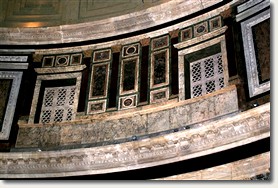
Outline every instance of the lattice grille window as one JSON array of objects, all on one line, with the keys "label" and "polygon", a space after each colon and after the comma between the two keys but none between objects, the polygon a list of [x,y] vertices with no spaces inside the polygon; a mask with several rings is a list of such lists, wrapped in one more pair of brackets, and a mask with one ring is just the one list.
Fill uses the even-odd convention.
[{"label": "lattice grille window", "polygon": [[197,61],[195,62],[190,63],[190,71],[191,93],[191,98],[197,97],[205,94],[213,92],[222,88],[225,87],[224,80],[224,75],[222,57],[221,53],[216,54]]},{"label": "lattice grille window", "polygon": [[45,88],[43,102],[40,117],[40,123],[60,122],[65,121],[69,121],[73,119],[74,119],[74,99],[76,91],[76,86],[69,86],[65,87]]}]

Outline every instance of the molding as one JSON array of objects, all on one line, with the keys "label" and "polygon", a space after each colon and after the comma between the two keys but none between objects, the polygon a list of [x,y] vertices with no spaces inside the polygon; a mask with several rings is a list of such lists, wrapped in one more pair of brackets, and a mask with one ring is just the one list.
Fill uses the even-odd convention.
[{"label": "molding", "polygon": [[86,65],[82,64],[84,65],[69,66],[65,67],[61,67],[45,68],[37,68],[33,69],[39,74],[51,74],[60,73],[75,72],[79,72],[85,69],[86,67]]},{"label": "molding", "polygon": [[0,140],[8,140],[9,138],[11,128],[13,121],[14,114],[16,106],[18,96],[21,82],[22,77],[23,73],[21,72],[4,71],[0,71],[0,79],[10,79],[14,80],[12,82],[11,90],[9,94],[8,104],[7,102],[7,104],[4,118],[1,132],[0,133]]},{"label": "molding", "polygon": [[74,176],[79,175],[98,174],[107,173],[137,169],[161,165],[206,155],[251,143],[270,136],[270,103],[265,104],[255,108],[224,119],[207,123],[202,126],[195,129],[191,129],[152,138],[120,144],[97,147],[54,151],[32,152],[20,152],[0,153],[0,178],[29,178],[52,177]]},{"label": "molding", "polygon": [[249,96],[252,97],[261,94],[270,90],[270,81],[260,84],[258,75],[257,64],[254,46],[253,36],[252,31],[252,27],[256,25],[265,20],[270,18],[270,9],[267,10],[241,23],[241,28],[243,40],[244,53],[246,66],[247,76],[248,82]]},{"label": "molding", "polygon": [[1,63],[0,61],[0,69],[27,69],[29,64],[27,63]]},{"label": "molding", "polygon": [[[237,15],[236,16],[236,21],[239,22],[248,17],[260,11],[269,6],[270,6],[270,0],[266,0],[262,2],[261,3],[254,6],[249,9],[245,8],[248,10],[244,10],[246,11],[240,13]],[[253,2],[252,0],[251,2]],[[255,0],[254,2],[256,2]]]},{"label": "molding", "polygon": [[28,56],[0,56],[0,61],[7,62],[27,62]]},{"label": "molding", "polygon": [[263,1],[265,0],[250,0],[238,6],[237,9],[238,13],[239,13],[245,10],[250,8],[255,5],[262,2]]},{"label": "molding", "polygon": [[139,11],[123,15],[105,19],[82,23],[52,27],[26,28],[0,28],[0,43],[4,45],[9,45],[13,44],[17,45],[22,44],[28,45],[35,44],[47,44],[68,43],[85,41],[95,39],[105,38],[130,33],[159,25],[184,17],[222,2],[224,0],[212,0],[214,1],[200,0],[192,3],[192,0],[174,0]]},{"label": "molding", "polygon": [[198,43],[204,41],[205,41],[211,38],[216,37],[224,33],[225,33],[225,31],[229,28],[226,26],[225,26],[221,27],[221,28],[208,33],[198,37],[196,37],[192,39],[181,42],[174,45],[174,47],[180,50],[180,49],[185,48]]},{"label": "molding", "polygon": [[155,179],[156,180],[251,180],[251,178],[257,175],[269,172],[271,160],[270,152],[266,152],[261,154],[251,157],[233,162],[209,168],[202,170],[171,176],[163,178]]}]

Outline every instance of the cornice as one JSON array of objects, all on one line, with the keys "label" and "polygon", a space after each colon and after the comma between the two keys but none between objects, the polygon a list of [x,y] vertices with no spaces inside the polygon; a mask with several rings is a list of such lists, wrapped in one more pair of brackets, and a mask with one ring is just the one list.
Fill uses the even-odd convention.
[{"label": "cornice", "polygon": [[210,122],[203,126],[196,129],[191,129],[152,138],[118,144],[99,147],[77,149],[56,151],[0,153],[0,178],[28,178],[57,177],[105,173],[112,172],[123,171],[154,166],[185,160],[233,148],[259,140],[270,136],[270,102],[266,104],[224,119]]}]

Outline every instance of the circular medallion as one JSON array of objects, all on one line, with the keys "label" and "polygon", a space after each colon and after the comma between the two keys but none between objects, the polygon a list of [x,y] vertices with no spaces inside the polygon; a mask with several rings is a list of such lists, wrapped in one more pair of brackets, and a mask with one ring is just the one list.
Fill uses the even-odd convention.
[{"label": "circular medallion", "polygon": [[63,57],[59,58],[58,57],[57,63],[58,61],[58,65],[66,65],[67,61],[67,58]]},{"label": "circular medallion", "polygon": [[132,99],[128,99],[124,100],[124,105],[126,106],[130,106],[132,103],[133,102]]},{"label": "circular medallion", "polygon": [[126,49],[126,54],[130,55],[128,54],[134,54],[136,51],[136,47],[135,46],[131,46]]},{"label": "circular medallion", "polygon": [[198,33],[201,33],[205,31],[205,26],[202,25],[198,27],[197,30]]}]

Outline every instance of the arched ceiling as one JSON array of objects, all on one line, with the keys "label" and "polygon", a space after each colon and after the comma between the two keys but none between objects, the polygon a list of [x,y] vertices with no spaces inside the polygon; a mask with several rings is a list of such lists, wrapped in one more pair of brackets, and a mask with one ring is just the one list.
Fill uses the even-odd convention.
[{"label": "arched ceiling", "polygon": [[[0,44],[5,45],[27,45],[48,44],[69,43],[87,41],[117,36],[146,29],[170,22],[197,12],[217,4],[225,0],[0,0]],[[226,0],[228,2],[231,0]]]},{"label": "arched ceiling", "polygon": [[143,10],[153,6],[161,4],[172,0],[0,0],[0,27],[45,27],[63,25],[81,23],[94,21],[109,18]]}]

